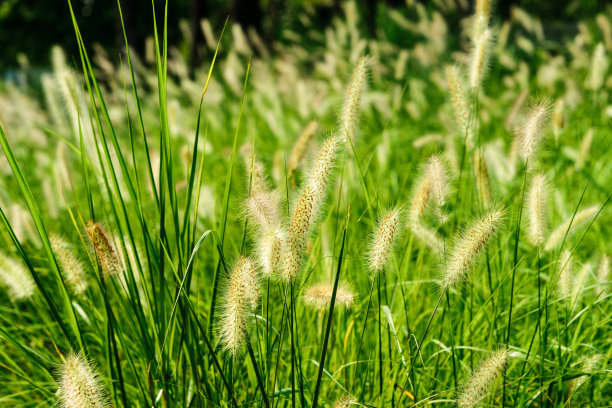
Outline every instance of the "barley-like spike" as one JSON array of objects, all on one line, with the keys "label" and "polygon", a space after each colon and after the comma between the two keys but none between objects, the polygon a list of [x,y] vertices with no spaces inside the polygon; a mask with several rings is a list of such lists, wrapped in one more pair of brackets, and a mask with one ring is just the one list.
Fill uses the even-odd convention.
[{"label": "barley-like spike", "polygon": [[584,223],[588,221],[597,214],[599,210],[599,206],[595,205],[578,212],[573,218],[569,218],[556,228],[549,236],[544,247],[545,251],[549,251],[557,247],[563,240],[567,233],[568,236],[577,228]]},{"label": "barley-like spike", "polygon": [[57,395],[61,408],[105,408],[110,406],[107,395],[101,382],[98,374],[90,362],[83,355],[72,352],[67,355],[64,363],[61,367]]},{"label": "barley-like spike", "polygon": [[500,209],[490,213],[483,218],[477,221],[464,233],[458,238],[450,252],[449,257],[445,265],[445,271],[443,279],[443,287],[447,288],[454,285],[464,278],[478,254],[482,251],[499,228],[503,217],[503,211]]},{"label": "barley-like spike", "polygon": [[536,246],[542,245],[545,240],[547,217],[547,200],[548,190],[545,174],[536,174],[532,179],[527,198],[527,213],[528,223],[527,236],[530,243]]},{"label": "barley-like spike", "polygon": [[462,136],[466,141],[469,148],[473,148],[473,132],[472,127],[470,124],[470,115],[468,107],[468,100],[463,86],[460,72],[458,67],[454,66],[447,66],[446,71],[446,76],[448,84],[450,96],[455,118]]},{"label": "barley-like spike", "polygon": [[388,261],[388,258],[393,246],[399,222],[399,212],[396,208],[388,212],[385,216],[380,219],[375,237],[369,255],[369,264],[370,268],[373,273],[372,276],[376,276],[376,274],[384,269]]},{"label": "barley-like spike", "polygon": [[528,109],[525,119],[521,125],[517,130],[517,147],[519,155],[525,160],[533,156],[545,135],[545,131],[550,115],[550,103],[548,99],[544,99],[531,105]]},{"label": "barley-like spike", "polygon": [[[481,86],[487,65],[487,60],[489,56],[489,49],[493,36],[492,30],[488,28],[483,28],[477,35],[474,41],[472,53],[470,57],[470,66],[469,70],[470,78],[470,87],[474,90]],[[477,23],[475,24],[480,25],[485,23]],[[479,21],[482,18],[476,17]]]},{"label": "barley-like spike", "polygon": [[495,353],[488,359],[484,361],[474,373],[463,389],[458,398],[457,403],[460,408],[472,408],[477,406],[481,400],[487,396],[491,387],[497,379],[501,377],[508,361],[509,353],[507,349],[501,349]]},{"label": "barley-like spike", "polygon": [[114,245],[102,226],[90,220],[86,228],[87,233],[92,243],[103,272],[104,278],[120,273],[122,269],[120,260]]},{"label": "barley-like spike", "polygon": [[340,133],[353,141],[355,138],[355,132],[357,125],[359,111],[362,95],[366,85],[366,80],[368,65],[368,60],[365,56],[359,59],[359,60],[355,68],[349,85],[346,91],[344,104],[342,108],[340,119]]},{"label": "barley-like spike", "polygon": [[[333,289],[333,285],[324,283],[322,284],[316,284],[306,289],[303,298],[305,304],[310,307],[320,310],[327,310],[330,306]],[[352,306],[355,296],[355,294],[350,287],[341,284],[337,287],[335,306],[342,305],[348,309]]]}]

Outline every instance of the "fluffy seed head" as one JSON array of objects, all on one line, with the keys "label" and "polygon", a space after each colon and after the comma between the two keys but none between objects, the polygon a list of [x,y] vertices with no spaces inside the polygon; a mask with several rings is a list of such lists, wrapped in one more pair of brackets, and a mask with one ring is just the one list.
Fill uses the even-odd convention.
[{"label": "fluffy seed head", "polygon": [[424,214],[428,204],[430,200],[432,189],[431,180],[427,176],[427,174],[424,174],[417,188],[412,201],[409,213],[409,220],[411,224],[419,223],[421,219]]},{"label": "fluffy seed head", "polygon": [[533,245],[538,246],[543,244],[545,240],[547,218],[546,215],[548,189],[545,174],[536,174],[532,179],[527,198],[528,228],[527,233],[528,239]]},{"label": "fluffy seed head", "polygon": [[303,159],[308,148],[310,142],[316,133],[319,126],[318,122],[313,120],[308,124],[299,137],[296,142],[294,146],[290,156],[287,164],[289,177],[293,176],[300,166]]},{"label": "fluffy seed head", "polygon": [[487,60],[489,56],[489,49],[493,36],[492,30],[488,28],[484,28],[475,38],[474,41],[472,53],[470,57],[470,66],[469,70],[470,76],[470,85],[472,89],[476,89],[481,85],[487,65]]},{"label": "fluffy seed head", "polygon": [[248,182],[250,179],[251,193],[264,192],[268,190],[265,178],[264,165],[256,159],[255,153],[252,148],[252,145],[248,144],[244,144],[240,150],[243,157],[244,163],[247,170]]},{"label": "fluffy seed head", "polygon": [[263,233],[258,244],[259,261],[262,273],[267,278],[280,275],[282,268],[282,246],[285,239],[285,234],[280,228],[275,230],[269,230]]},{"label": "fluffy seed head", "polygon": [[65,240],[58,236],[51,236],[50,239],[51,246],[55,254],[61,268],[64,273],[65,278],[74,289],[76,293],[83,293],[87,287],[87,282],[83,265],[75,252]]},{"label": "fluffy seed head", "polygon": [[339,136],[332,136],[323,142],[319,154],[314,163],[311,174],[296,203],[290,223],[288,235],[284,247],[284,260],[283,277],[289,280],[295,279],[299,273],[307,236],[324,202],[330,174],[343,139]]},{"label": "fluffy seed head", "polygon": [[355,135],[355,131],[357,123],[361,98],[366,85],[366,80],[368,65],[368,59],[362,56],[359,60],[353,72],[350,84],[345,93],[345,101],[341,112],[340,123],[340,134],[344,136],[349,137],[354,141]]},{"label": "fluffy seed head", "polygon": [[600,284],[604,284],[608,282],[609,278],[610,266],[610,260],[608,256],[609,255],[603,254],[600,263],[598,270],[597,277]]},{"label": "fluffy seed head", "polygon": [[503,217],[503,210],[499,209],[493,211],[481,219],[472,224],[470,228],[458,238],[450,252],[450,254],[445,266],[445,271],[443,279],[443,286],[445,289],[459,282],[466,275],[477,256],[487,244],[500,227]]},{"label": "fluffy seed head", "polygon": [[448,84],[451,101],[456,121],[462,136],[466,139],[469,148],[473,147],[473,131],[470,125],[470,113],[469,113],[467,97],[463,86],[460,72],[458,67],[454,66],[447,66],[446,71],[446,76]]},{"label": "fluffy seed head", "polygon": [[480,154],[479,152],[475,152],[474,157],[474,167],[476,179],[476,184],[477,190],[483,205],[485,208],[489,208],[492,204],[493,200],[492,195],[491,181],[490,178],[487,164],[484,155]]},{"label": "fluffy seed head", "polygon": [[120,260],[116,250],[111,240],[101,225],[90,220],[86,228],[86,231],[92,243],[105,278],[120,273],[122,269]]},{"label": "fluffy seed head", "polygon": [[223,311],[220,324],[220,331],[219,336],[224,350],[231,352],[233,356],[237,355],[245,339],[247,322],[247,315],[249,306],[253,308],[257,305],[259,294],[257,283],[257,277],[255,269],[251,261],[248,258],[240,257],[231,273],[224,300]]},{"label": "fluffy seed head", "polygon": [[448,183],[448,173],[443,161],[439,155],[433,155],[427,160],[426,167],[426,176],[430,181],[431,192],[433,201],[436,206],[436,210],[441,218],[444,218],[441,211],[445,203],[449,188]]},{"label": "fluffy seed head", "polygon": [[279,200],[277,194],[272,191],[268,191],[264,189],[253,190],[246,201],[246,215],[251,224],[260,230],[266,232],[270,230],[275,229],[279,226],[280,222]]},{"label": "fluffy seed head", "polygon": [[564,98],[558,98],[554,105],[552,117],[553,131],[555,138],[556,143],[557,141],[562,129],[565,127]]},{"label": "fluffy seed head", "polygon": [[408,224],[413,235],[417,240],[430,249],[434,253],[440,252],[443,248],[444,244],[442,239],[436,231],[432,229],[420,222],[412,222]]},{"label": "fluffy seed head", "polygon": [[70,352],[61,368],[57,394],[61,408],[105,408],[110,406],[103,386],[96,371],[83,355]]},{"label": "fluffy seed head", "polygon": [[474,408],[488,394],[491,387],[502,374],[507,364],[509,354],[507,349],[501,349],[492,355],[489,359],[485,360],[473,374],[461,393],[458,398],[458,406],[461,408]]},{"label": "fluffy seed head", "polygon": [[544,247],[545,251],[549,251],[557,247],[563,240],[567,234],[569,236],[573,232],[581,225],[588,221],[597,214],[599,210],[599,206],[595,205],[578,212],[572,219],[571,217],[558,226],[549,236]]},{"label": "fluffy seed head", "polygon": [[[320,310],[325,310],[329,308],[333,290],[333,285],[329,284],[317,284],[306,289],[303,298],[305,304],[310,307]],[[335,303],[335,305],[342,305],[347,308],[350,308],[354,301],[355,295],[349,287],[340,284],[337,289]]]},{"label": "fluffy seed head", "polygon": [[21,262],[15,260],[0,251],[0,280],[4,286],[8,289],[9,295],[13,300],[18,301],[25,300],[33,295],[36,287],[36,285],[30,273]]},{"label": "fluffy seed head", "polygon": [[571,257],[571,252],[568,250],[564,250],[561,254],[559,258],[559,277],[557,283],[557,287],[558,293],[560,298],[564,298],[568,297],[572,295],[572,289],[574,284],[573,269],[573,261]]},{"label": "fluffy seed head", "polygon": [[370,269],[374,272],[374,276],[379,272],[383,270],[388,262],[388,258],[394,243],[399,221],[399,212],[396,208],[388,212],[385,216],[380,219],[376,234],[369,256]]},{"label": "fluffy seed head", "polygon": [[603,86],[608,68],[609,62],[607,58],[606,53],[605,46],[600,41],[597,45],[594,52],[592,62],[588,85],[591,90],[599,90]]},{"label": "fluffy seed head", "polygon": [[547,125],[550,114],[550,103],[546,98],[531,105],[528,109],[525,119],[521,125],[517,130],[517,149],[520,156],[525,160],[529,158],[536,152],[539,145],[545,134],[545,129]]},{"label": "fluffy seed head", "polygon": [[343,396],[334,404],[334,408],[348,408],[352,405],[356,404],[357,400],[353,397],[352,396],[347,394]]}]

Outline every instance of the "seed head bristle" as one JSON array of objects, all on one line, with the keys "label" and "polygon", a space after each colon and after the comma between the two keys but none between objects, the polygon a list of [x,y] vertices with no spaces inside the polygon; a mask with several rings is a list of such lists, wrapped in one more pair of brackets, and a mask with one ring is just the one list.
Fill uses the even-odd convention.
[{"label": "seed head bristle", "polygon": [[105,278],[120,273],[122,269],[121,263],[114,245],[105,231],[103,227],[99,224],[90,220],[86,228],[86,231],[92,243]]},{"label": "seed head bristle", "polygon": [[445,266],[445,271],[443,279],[443,286],[445,289],[456,284],[466,275],[477,256],[485,247],[500,227],[503,217],[503,210],[495,210],[476,222],[464,233],[458,238],[450,252],[448,259]]},{"label": "seed head bristle", "polygon": [[110,406],[107,396],[98,374],[91,364],[82,354],[71,353],[67,355],[64,363],[61,367],[57,395],[61,408],[105,408]]},{"label": "seed head bristle", "polygon": [[469,148],[473,147],[473,133],[472,128],[470,125],[470,115],[468,107],[468,100],[462,84],[462,78],[458,67],[454,66],[447,66],[446,71],[446,76],[448,84],[450,96],[455,118],[462,136],[466,141]]},{"label": "seed head bristle", "polygon": [[366,80],[368,65],[368,60],[365,56],[359,59],[359,60],[355,68],[349,85],[345,94],[345,99],[340,118],[340,134],[344,136],[349,137],[354,141],[355,137],[355,132],[357,125],[359,111],[362,95],[366,85]]},{"label": "seed head bristle", "polygon": [[254,226],[265,233],[278,227],[280,223],[280,217],[279,200],[277,195],[274,191],[260,190],[253,190],[246,201],[246,214],[252,226]]},{"label": "seed head bristle", "polygon": [[411,232],[416,239],[435,253],[440,252],[444,248],[444,244],[442,239],[436,231],[432,229],[420,222],[412,223],[409,224]]},{"label": "seed head bristle", "polygon": [[282,269],[282,247],[286,237],[286,235],[281,228],[274,230],[268,230],[264,232],[259,241],[258,245],[259,261],[262,273],[266,277],[270,278],[271,277],[280,276]]},{"label": "seed head bristle", "polygon": [[[470,78],[470,87],[474,90],[480,87],[487,67],[487,62],[490,46],[493,36],[492,30],[485,25],[475,37],[473,47],[472,53],[470,57],[470,66],[469,70]],[[477,26],[486,24],[477,22]],[[481,20],[483,17],[477,17],[477,20]]]},{"label": "seed head bristle", "polygon": [[318,121],[312,120],[306,127],[302,132],[296,142],[294,146],[290,156],[287,164],[288,176],[291,178],[296,172],[300,166],[308,148],[308,146],[316,133],[319,126]]},{"label": "seed head bristle", "polygon": [[247,327],[247,315],[249,306],[253,308],[257,305],[259,294],[256,271],[251,261],[248,258],[242,257],[238,259],[231,273],[224,300],[222,318],[221,316],[219,337],[224,350],[231,352],[233,356],[238,354],[245,339]]},{"label": "seed head bristle", "polygon": [[568,236],[581,225],[588,221],[597,214],[599,210],[599,206],[595,205],[578,212],[573,218],[569,218],[560,225],[551,233],[546,242],[544,249],[545,251],[549,251],[557,247],[564,239],[567,233]]},{"label": "seed head bristle", "polygon": [[432,199],[436,207],[436,211],[438,215],[442,220],[445,218],[442,212],[442,208],[445,204],[449,188],[448,181],[448,173],[443,161],[439,155],[433,155],[427,160],[426,167],[426,176],[430,181]]},{"label": "seed head bristle", "polygon": [[251,194],[255,193],[268,191],[268,189],[265,177],[264,166],[261,162],[256,159],[255,151],[254,152],[251,144],[244,144],[240,150],[244,160],[245,168],[247,169],[248,181],[250,180]]},{"label": "seed head bristle", "polygon": [[87,287],[87,282],[83,264],[75,252],[65,240],[58,236],[52,235],[50,239],[51,246],[56,256],[65,278],[74,289],[76,293],[83,293]]},{"label": "seed head bristle", "polygon": [[298,276],[308,234],[324,202],[330,174],[333,168],[337,153],[342,143],[341,136],[332,136],[324,141],[313,165],[311,173],[307,183],[302,190],[294,209],[290,222],[289,229],[283,252],[284,265],[283,270],[283,277],[288,280],[293,280]]},{"label": "seed head bristle", "polygon": [[459,408],[472,408],[477,406],[482,399],[486,397],[489,392],[491,387],[495,382],[503,373],[508,361],[509,353],[507,349],[501,349],[492,355],[489,359],[485,360],[473,374],[468,383],[464,386],[463,390],[459,396],[457,401]]},{"label": "seed head bristle", "polygon": [[375,237],[369,256],[369,265],[374,276],[385,268],[394,243],[399,221],[399,210],[393,209],[380,219]]},{"label": "seed head bristle", "polygon": [[517,149],[520,156],[525,160],[531,157],[536,152],[539,145],[545,134],[545,129],[549,121],[551,107],[548,99],[544,99],[533,104],[528,108],[526,116],[523,122],[517,130]]},{"label": "seed head bristle", "polygon": [[[308,306],[320,310],[328,310],[330,305],[333,289],[333,285],[329,284],[316,284],[306,289],[303,297],[304,303]],[[349,309],[352,305],[355,297],[354,293],[350,287],[340,284],[337,289],[336,294],[335,305],[341,305]]]},{"label": "seed head bristle", "polygon": [[532,179],[527,198],[527,204],[528,226],[527,232],[528,239],[535,247],[543,244],[545,240],[547,217],[547,201],[548,189],[545,174],[536,174]]},{"label": "seed head bristle", "polygon": [[8,290],[10,298],[17,302],[31,297],[34,293],[36,285],[30,273],[22,263],[9,257],[0,251],[0,279],[2,283]]}]

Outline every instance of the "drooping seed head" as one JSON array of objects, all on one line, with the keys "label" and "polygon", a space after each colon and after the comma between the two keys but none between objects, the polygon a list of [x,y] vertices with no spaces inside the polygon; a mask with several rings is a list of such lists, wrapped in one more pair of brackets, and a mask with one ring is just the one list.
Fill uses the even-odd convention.
[{"label": "drooping seed head", "polygon": [[545,240],[545,236],[547,228],[547,200],[548,190],[545,174],[537,174],[532,178],[527,197],[527,205],[528,227],[527,232],[528,239],[535,247],[543,244]]},{"label": "drooping seed head", "polygon": [[[303,297],[304,303],[308,306],[320,310],[327,310],[330,306],[333,289],[333,285],[329,284],[316,284],[306,289]],[[352,306],[355,297],[354,293],[350,287],[340,284],[337,289],[335,303],[336,306],[341,305],[348,309]]]},{"label": "drooping seed head", "polygon": [[284,256],[283,278],[290,280],[295,279],[299,273],[308,233],[314,223],[325,200],[326,192],[330,175],[333,168],[338,151],[342,145],[342,138],[338,136],[332,136],[324,141],[312,168],[311,174],[296,203],[290,222],[287,238],[283,250]]},{"label": "drooping seed head", "polygon": [[65,240],[58,236],[51,236],[50,241],[52,249],[68,283],[73,287],[76,293],[83,293],[87,287],[88,284],[86,278],[83,264],[75,252]]},{"label": "drooping seed head", "polygon": [[526,116],[523,122],[517,130],[517,149],[520,156],[525,160],[533,156],[545,135],[545,130],[549,120],[550,114],[550,103],[547,98],[533,104],[528,108]]},{"label": "drooping seed head", "polygon": [[389,211],[386,215],[379,220],[378,228],[369,255],[369,265],[374,277],[379,272],[383,270],[387,264],[395,239],[399,221],[399,210],[394,209]]},{"label": "drooping seed head", "polygon": [[481,400],[487,396],[492,386],[497,379],[501,377],[508,361],[509,353],[507,349],[501,349],[492,355],[489,359],[485,360],[473,374],[469,381],[464,387],[458,398],[457,403],[460,408],[472,408],[477,406]]},{"label": "drooping seed head", "polygon": [[255,308],[258,301],[259,295],[256,272],[252,263],[248,258],[240,257],[232,270],[224,299],[222,316],[220,320],[220,328],[219,337],[224,350],[229,351],[234,356],[238,354],[245,339],[247,327],[247,314],[250,307]]},{"label": "drooping seed head", "polygon": [[468,147],[473,148],[473,132],[472,127],[470,124],[470,115],[468,107],[468,100],[463,85],[462,77],[459,71],[459,68],[455,66],[447,66],[446,71],[446,76],[448,84],[450,96],[455,118],[462,136],[466,141]]},{"label": "drooping seed head", "polygon": [[82,354],[77,354],[72,352],[66,356],[65,361],[60,370],[60,377],[58,381],[58,388],[57,395],[61,408],[105,408],[110,406],[107,396],[98,374],[92,365]]},{"label": "drooping seed head", "polygon": [[344,104],[342,108],[340,119],[340,134],[352,140],[355,138],[355,132],[357,125],[359,111],[362,95],[366,85],[366,79],[368,67],[368,60],[365,56],[359,59],[359,60],[355,68],[349,85],[346,91]]},{"label": "drooping seed head", "polygon": [[87,233],[92,243],[105,278],[120,273],[122,269],[120,260],[114,245],[102,226],[99,224],[90,220],[86,228]]},{"label": "drooping seed head", "polygon": [[571,217],[558,226],[549,236],[544,247],[545,251],[549,251],[557,247],[564,239],[567,236],[574,232],[577,228],[591,219],[599,212],[599,206],[595,205],[578,212],[573,218]]},{"label": "drooping seed head", "polygon": [[472,224],[472,226],[459,236],[451,250],[445,266],[443,281],[442,285],[445,289],[456,284],[464,278],[478,255],[485,247],[500,227],[504,216],[503,210],[499,209],[492,212]]},{"label": "drooping seed head", "polygon": [[296,172],[300,166],[303,159],[310,143],[316,133],[319,126],[318,122],[313,120],[308,124],[299,137],[296,142],[294,146],[290,156],[287,164],[288,172],[289,177],[292,177]]},{"label": "drooping seed head", "polygon": [[0,251],[0,280],[2,283],[8,290],[10,298],[15,301],[21,301],[31,297],[34,293],[36,285],[31,275],[22,262],[16,260],[9,257]]},{"label": "drooping seed head", "polygon": [[492,30],[488,28],[483,28],[474,39],[473,49],[470,58],[470,66],[469,70],[470,78],[470,87],[474,90],[480,87],[487,67],[487,61],[489,57],[489,50],[491,42],[493,38],[493,34]]}]

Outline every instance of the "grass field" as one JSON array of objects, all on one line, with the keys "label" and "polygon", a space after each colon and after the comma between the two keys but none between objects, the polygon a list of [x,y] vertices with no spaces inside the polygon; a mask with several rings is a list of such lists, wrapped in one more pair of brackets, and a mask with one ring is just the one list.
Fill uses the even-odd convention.
[{"label": "grass field", "polygon": [[80,36],[78,19],[73,17],[79,55],[67,55],[57,46],[50,51],[51,71],[41,73],[24,67],[16,78],[0,83],[0,244],[0,405],[9,407],[303,407],[394,406],[612,407],[612,312],[609,268],[612,161],[609,56],[612,52],[612,17],[603,13],[581,23],[574,34],[547,39],[541,20],[516,7],[509,21],[501,21],[483,0],[455,33],[445,21],[452,2],[438,2],[437,8],[412,5],[407,16],[389,8],[388,23],[374,40],[364,36],[354,2],[344,4],[344,15],[322,32],[312,29],[307,8],[300,20],[304,26],[271,45],[230,22],[221,28],[202,23],[209,54],[191,76],[180,50],[167,46],[163,21],[152,22],[152,36],[145,56],[120,50],[110,57]]}]

